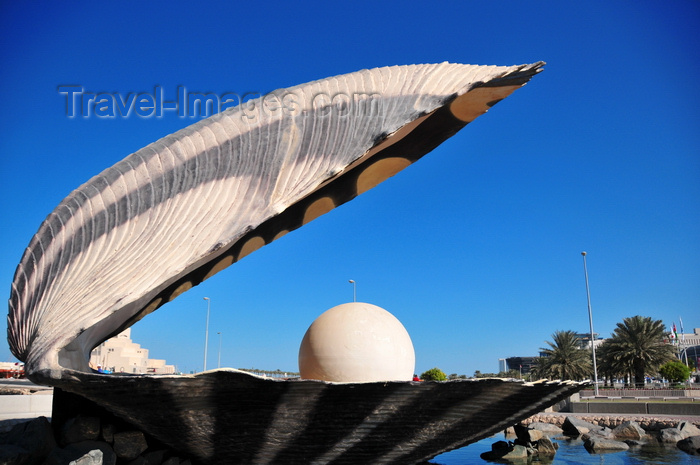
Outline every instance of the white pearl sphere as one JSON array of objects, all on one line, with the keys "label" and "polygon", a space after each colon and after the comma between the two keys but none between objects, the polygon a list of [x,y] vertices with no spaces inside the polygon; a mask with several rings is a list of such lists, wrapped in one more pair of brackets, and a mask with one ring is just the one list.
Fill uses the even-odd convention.
[{"label": "white pearl sphere", "polygon": [[318,317],[308,329],[302,341],[299,352],[299,369],[301,378],[341,382],[411,381],[414,372],[415,362],[414,348],[408,333],[396,317],[380,307],[368,303],[354,302],[339,305],[328,310]]}]

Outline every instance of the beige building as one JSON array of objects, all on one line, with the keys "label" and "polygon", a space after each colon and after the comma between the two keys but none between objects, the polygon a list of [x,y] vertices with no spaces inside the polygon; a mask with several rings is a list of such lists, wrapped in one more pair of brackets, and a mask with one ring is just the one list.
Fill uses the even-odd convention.
[{"label": "beige building", "polygon": [[678,333],[678,340],[680,345],[685,347],[692,346],[696,346],[700,345],[700,328],[694,328],[693,333]]},{"label": "beige building", "polygon": [[116,336],[102,343],[92,351],[90,359],[90,366],[94,369],[107,371],[115,373],[156,374],[172,374],[176,371],[174,365],[166,365],[165,360],[153,359],[148,358],[149,353],[148,349],[143,348],[138,344],[134,343],[130,338],[131,329],[129,328]]}]

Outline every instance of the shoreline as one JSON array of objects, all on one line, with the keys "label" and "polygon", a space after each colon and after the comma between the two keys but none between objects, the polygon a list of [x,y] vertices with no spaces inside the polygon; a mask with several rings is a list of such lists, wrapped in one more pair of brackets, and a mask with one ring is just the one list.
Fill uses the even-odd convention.
[{"label": "shoreline", "polygon": [[521,424],[526,425],[538,422],[551,424],[561,427],[567,417],[574,417],[599,426],[605,426],[612,429],[620,425],[625,422],[633,421],[637,423],[646,431],[659,431],[665,428],[673,428],[677,426],[679,422],[686,421],[700,427],[700,416],[690,415],[660,415],[638,414],[622,414],[612,413],[608,414],[588,413],[554,412],[541,412],[522,421]]}]

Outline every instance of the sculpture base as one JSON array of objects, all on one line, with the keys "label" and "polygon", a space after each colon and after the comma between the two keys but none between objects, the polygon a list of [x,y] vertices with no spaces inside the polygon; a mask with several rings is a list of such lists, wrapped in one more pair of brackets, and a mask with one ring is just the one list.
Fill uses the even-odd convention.
[{"label": "sculpture base", "polygon": [[585,387],[589,383],[551,382],[525,383],[519,380],[488,379],[427,382],[330,383],[310,380],[280,380],[257,377],[237,370],[223,369],[187,376],[124,376],[69,372],[74,380],[52,381],[64,389],[86,397],[171,447],[204,464],[236,463],[245,464],[281,463],[388,464],[407,464],[423,462],[441,453],[470,444],[502,430],[540,411]]}]

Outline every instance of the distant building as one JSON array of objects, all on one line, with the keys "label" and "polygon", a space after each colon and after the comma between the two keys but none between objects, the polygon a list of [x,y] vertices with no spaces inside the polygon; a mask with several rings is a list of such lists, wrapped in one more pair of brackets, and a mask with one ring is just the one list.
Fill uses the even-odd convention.
[{"label": "distant building", "polygon": [[502,359],[498,359],[498,372],[501,373],[506,372],[508,371],[506,361],[506,359],[500,358]]},{"label": "distant building", "polygon": [[148,349],[143,348],[138,344],[134,343],[130,338],[131,329],[129,328],[116,336],[102,343],[92,351],[90,359],[90,366],[97,370],[118,373],[151,374],[172,374],[176,371],[174,365],[166,365],[165,360],[153,359],[148,358],[149,353]]},{"label": "distant building", "polygon": [[694,372],[698,372],[700,364],[700,328],[694,328],[693,333],[681,333],[677,334],[677,339],[668,338],[665,342],[677,345],[679,351],[678,355],[681,361],[695,368]]},{"label": "distant building", "polygon": [[0,378],[4,379],[11,378],[24,378],[25,375],[24,370],[24,364],[20,362],[0,362]]},{"label": "distant building", "polygon": [[[591,346],[591,336],[590,332],[586,333],[576,333],[575,336],[578,341],[580,348],[585,349],[589,349]],[[597,348],[606,340],[603,338],[599,338],[599,333],[593,333],[594,346]]]},{"label": "distant building", "polygon": [[[512,370],[518,371],[520,373],[525,374],[529,374],[534,364],[535,357],[529,356],[523,357],[510,357],[505,359],[505,365],[506,370],[501,370],[505,372]],[[499,366],[500,364],[500,360],[504,360],[499,358]]]},{"label": "distant building", "polygon": [[700,345],[700,328],[694,328],[693,333],[677,333],[677,340],[669,334],[669,337],[664,342],[671,343],[676,343],[681,346],[686,347]]}]

